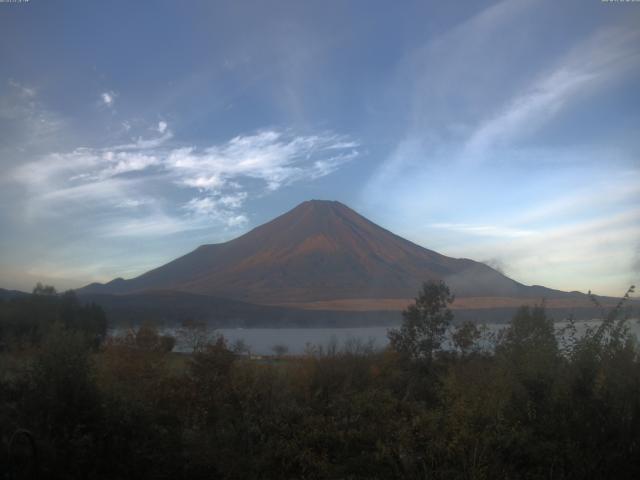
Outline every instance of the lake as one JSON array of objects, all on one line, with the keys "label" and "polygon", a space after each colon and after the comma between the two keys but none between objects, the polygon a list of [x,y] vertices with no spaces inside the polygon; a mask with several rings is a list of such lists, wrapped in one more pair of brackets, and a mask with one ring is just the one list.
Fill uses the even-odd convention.
[{"label": "lake", "polygon": [[[236,328],[225,328],[207,331],[207,336],[212,339],[218,334],[223,335],[231,345],[238,341],[243,341],[249,348],[251,353],[257,355],[269,355],[274,353],[273,347],[277,345],[285,347],[289,354],[302,354],[311,346],[320,346],[325,349],[333,347],[339,349],[358,343],[362,345],[370,344],[373,348],[382,349],[388,344],[387,332],[390,327],[358,327],[354,328],[254,328],[250,329]],[[180,352],[190,351],[189,345],[180,335],[177,328],[161,328],[160,333],[176,337],[178,341],[174,350]],[[576,322],[577,331],[582,334],[589,326],[593,327],[599,324],[598,320]],[[632,333],[640,338],[640,323],[636,320],[629,320],[628,325]],[[486,324],[487,331],[495,334],[506,326],[505,324]],[[566,322],[556,322],[555,326],[557,331],[566,326]],[[123,333],[126,329],[114,329],[111,333],[115,335]]]}]

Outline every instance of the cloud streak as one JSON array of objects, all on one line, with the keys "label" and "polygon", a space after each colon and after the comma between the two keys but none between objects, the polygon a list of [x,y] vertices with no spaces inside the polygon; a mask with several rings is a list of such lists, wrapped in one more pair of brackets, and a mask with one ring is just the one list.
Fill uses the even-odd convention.
[{"label": "cloud streak", "polygon": [[225,144],[213,146],[200,151],[191,147],[178,149],[171,151],[165,165],[176,174],[184,185],[207,191],[219,191],[228,185],[230,181],[246,178],[251,178],[263,181],[268,190],[272,191],[301,180],[320,178],[329,174],[358,155],[357,144],[337,135],[292,136],[278,131],[268,130],[251,135],[235,137]]},{"label": "cloud streak", "polygon": [[[177,146],[171,142],[173,134],[166,122],[159,122],[157,129],[158,136],[102,148],[79,148],[67,153],[53,153],[15,168],[8,180],[23,186],[27,192],[26,210],[30,219],[56,214],[63,215],[86,208],[107,211],[112,219],[108,227],[113,235],[148,235],[176,233],[183,230],[221,225],[227,228],[241,228],[249,222],[243,208],[248,198],[267,194],[298,182],[309,181],[328,175],[358,156],[358,144],[347,137],[331,133],[296,135],[289,131],[267,130],[235,137],[226,142],[205,147]],[[174,199],[182,197],[182,192],[191,192],[191,198],[181,204]]]},{"label": "cloud streak", "polygon": [[399,64],[396,76],[404,81],[411,77],[412,87],[404,101],[411,106],[402,132],[395,146],[373,174],[365,191],[365,195],[375,195],[391,181],[402,178],[408,171],[423,170],[435,165],[462,168],[476,167],[514,157],[528,160],[542,153],[539,147],[535,152],[535,135],[581,99],[588,100],[623,76],[640,70],[640,31],[632,26],[602,26],[541,65],[528,65],[519,57],[512,56],[520,50],[511,47],[510,39],[519,43],[521,33],[513,29],[527,17],[533,15],[536,2],[501,2],[487,8],[468,20],[416,49]]},{"label": "cloud streak", "polygon": [[486,159],[492,148],[507,145],[534,131],[567,106],[569,102],[580,95],[587,94],[595,89],[604,85],[625,70],[636,68],[640,65],[640,56],[637,50],[637,43],[640,38],[640,33],[637,29],[607,28],[594,34],[586,43],[575,48],[568,54],[549,72],[543,74],[525,90],[512,98],[501,112],[480,124],[469,137],[461,154],[462,159],[480,161]]},{"label": "cloud streak", "polygon": [[7,81],[8,90],[0,98],[0,129],[3,133],[0,137],[0,165],[27,153],[37,152],[59,141],[66,124],[62,117],[46,108],[39,98],[38,90],[32,86],[12,80]]},{"label": "cloud streak", "polygon": [[428,226],[431,228],[449,230],[466,234],[472,235],[492,237],[497,237],[516,238],[523,237],[535,234],[535,231],[514,228],[497,225],[481,225],[452,223],[435,223]]},{"label": "cloud streak", "polygon": [[638,143],[633,134],[638,120],[626,104],[637,98],[637,82],[640,71],[640,31],[630,17],[603,16],[598,10],[597,21],[570,26],[556,21],[564,15],[552,2],[497,2],[456,25],[442,29],[405,55],[395,70],[395,81],[387,93],[406,107],[398,109],[397,133],[361,191],[361,202],[385,222],[421,244],[450,255],[505,260],[516,279],[561,288],[581,288],[590,280],[596,282],[586,287],[614,294],[611,286],[627,282],[638,232],[637,204],[640,199],[637,164]]},{"label": "cloud streak", "polygon": [[[442,250],[445,254],[475,258],[485,258],[499,254],[499,259],[509,265],[509,273],[514,279],[529,284],[540,284],[566,290],[580,289],[584,291],[591,290],[606,294],[620,294],[612,286],[622,289],[629,280],[629,275],[633,270],[634,255],[640,233],[640,209],[636,209],[602,217],[579,220],[555,226],[542,227],[523,235],[515,234],[509,229],[480,226],[464,226],[456,231],[467,235],[459,244]],[[430,226],[437,230],[441,226]]]}]

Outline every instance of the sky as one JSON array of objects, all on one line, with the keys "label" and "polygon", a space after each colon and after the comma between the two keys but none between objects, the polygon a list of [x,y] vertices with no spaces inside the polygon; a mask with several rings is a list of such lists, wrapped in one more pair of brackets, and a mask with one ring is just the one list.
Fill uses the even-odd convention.
[{"label": "sky", "polygon": [[427,248],[449,255],[486,262],[519,282],[620,296],[640,275],[640,3],[592,0],[475,2],[289,1],[202,1],[104,2],[32,0],[14,3],[0,2],[0,287],[30,290],[38,280],[66,289],[119,277],[130,278],[205,244],[230,240],[310,199],[339,200],[376,223]]}]

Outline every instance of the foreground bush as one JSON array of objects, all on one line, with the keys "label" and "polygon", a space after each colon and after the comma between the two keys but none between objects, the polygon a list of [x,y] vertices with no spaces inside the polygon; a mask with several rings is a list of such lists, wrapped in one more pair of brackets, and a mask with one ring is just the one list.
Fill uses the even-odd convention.
[{"label": "foreground bush", "polygon": [[[32,432],[38,443],[41,478],[205,479],[216,478],[342,478],[531,479],[640,478],[640,351],[618,310],[584,336],[568,333],[560,344],[543,307],[523,307],[489,350],[479,331],[461,325],[455,351],[442,347],[441,326],[450,321],[445,300],[424,315],[411,315],[412,327],[392,334],[403,348],[376,351],[364,345],[350,345],[344,349],[311,349],[304,357],[283,356],[273,363],[256,363],[234,353],[223,338],[199,347],[192,356],[173,354],[157,334],[147,327],[104,343],[97,353],[72,326],[57,325],[50,330],[31,358],[14,375],[0,376],[0,418],[4,443],[18,426]],[[436,329],[418,324],[434,319]],[[425,294],[445,291],[425,288]]]}]

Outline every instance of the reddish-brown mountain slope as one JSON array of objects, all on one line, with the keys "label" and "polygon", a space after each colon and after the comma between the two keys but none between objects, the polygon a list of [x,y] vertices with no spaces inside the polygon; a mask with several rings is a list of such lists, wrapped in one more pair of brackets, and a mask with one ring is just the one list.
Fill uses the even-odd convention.
[{"label": "reddish-brown mountain slope", "polygon": [[257,303],[275,304],[348,299],[406,299],[414,296],[423,281],[444,279],[457,295],[463,297],[504,297],[535,298],[573,295],[536,286],[529,287],[514,281],[485,265],[468,259],[454,259],[416,245],[371,222],[341,203],[329,201],[307,201],[281,216],[229,242],[202,246],[182,257],[130,280],[117,279],[106,284],[93,284],[82,289],[82,293],[103,293],[118,294],[157,290],[170,290],[227,297]]}]

